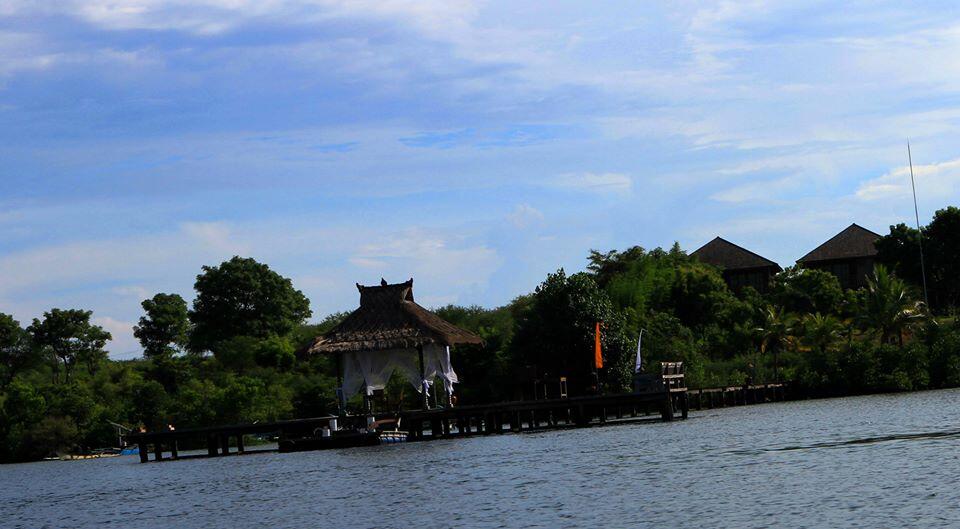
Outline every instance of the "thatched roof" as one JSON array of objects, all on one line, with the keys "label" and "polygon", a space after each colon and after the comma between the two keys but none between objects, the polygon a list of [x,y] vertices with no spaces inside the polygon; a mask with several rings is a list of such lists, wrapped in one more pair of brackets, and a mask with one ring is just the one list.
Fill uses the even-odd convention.
[{"label": "thatched roof", "polygon": [[701,262],[715,266],[725,270],[740,270],[772,268],[779,272],[782,268],[776,263],[744,248],[719,237],[717,237],[695,251],[690,255],[698,258]]},{"label": "thatched roof", "polygon": [[384,280],[380,286],[364,286],[357,284],[360,295],[360,306],[336,327],[317,339],[307,350],[311,353],[325,353],[379,350],[414,347],[427,344],[453,345],[460,344],[483,344],[481,338],[446,321],[415,303],[412,290],[413,279],[399,284],[387,284]]},{"label": "thatched roof", "polygon": [[854,223],[798,260],[797,262],[803,264],[825,261],[867,257],[871,257],[877,254],[875,243],[881,236]]}]

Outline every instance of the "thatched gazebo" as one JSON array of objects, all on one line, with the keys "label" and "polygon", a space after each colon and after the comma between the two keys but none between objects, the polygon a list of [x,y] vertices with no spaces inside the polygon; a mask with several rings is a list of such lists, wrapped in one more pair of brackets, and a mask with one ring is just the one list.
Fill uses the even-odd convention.
[{"label": "thatched gazebo", "polygon": [[412,279],[400,284],[387,284],[383,279],[380,286],[357,286],[360,293],[360,306],[336,327],[316,339],[307,351],[311,354],[336,354],[340,405],[341,409],[346,398],[362,390],[365,396],[371,395],[374,390],[383,389],[394,371],[399,371],[421,394],[421,401],[425,410],[428,406],[428,391],[435,377],[441,378],[448,393],[452,393],[453,383],[458,381],[450,362],[449,347],[458,344],[483,344],[481,338],[446,321],[414,302]]}]

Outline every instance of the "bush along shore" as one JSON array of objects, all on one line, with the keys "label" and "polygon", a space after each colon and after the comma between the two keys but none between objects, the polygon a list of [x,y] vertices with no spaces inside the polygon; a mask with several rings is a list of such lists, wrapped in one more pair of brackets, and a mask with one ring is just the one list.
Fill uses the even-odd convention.
[{"label": "bush along shore", "polygon": [[[922,231],[932,306],[922,303],[920,266],[916,248],[922,233],[900,224],[877,242],[878,262],[864,288],[843,291],[836,277],[824,271],[791,267],[775,275],[763,295],[750,287],[735,293],[727,287],[719,270],[698,261],[675,244],[670,250],[634,247],[622,251],[590,252],[586,271],[569,275],[562,269],[548,275],[536,289],[497,309],[448,305],[435,310],[442,318],[482,336],[486,344],[453,350],[453,361],[461,381],[457,390],[460,404],[531,398],[532,378],[591,376],[595,323],[601,321],[605,365],[600,378],[606,392],[625,391],[630,385],[638,336],[642,328],[645,365],[671,360],[685,361],[689,388],[781,381],[791,384],[795,395],[831,396],[960,386],[960,324],[956,315],[960,294],[960,209],[941,209]],[[142,303],[144,312],[133,332],[143,346],[143,358],[111,361],[104,349],[111,335],[93,322],[91,311],[53,308],[27,324],[0,312],[0,462],[35,460],[58,453],[77,453],[118,444],[115,423],[153,429],[319,416],[336,412],[333,359],[302,354],[311,339],[336,325],[346,314],[331,314],[315,324],[304,323],[312,316],[307,298],[287,279],[252,259],[236,257],[216,266],[203,267],[195,283],[196,298],[189,305],[180,295],[160,293]],[[395,379],[380,398],[387,409],[416,404],[414,396]]]}]

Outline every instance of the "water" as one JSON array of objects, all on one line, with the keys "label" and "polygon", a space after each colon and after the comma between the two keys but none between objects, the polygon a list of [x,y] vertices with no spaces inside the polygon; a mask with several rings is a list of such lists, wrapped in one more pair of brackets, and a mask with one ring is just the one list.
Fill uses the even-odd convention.
[{"label": "water", "polygon": [[934,392],[762,405],[691,413],[689,421],[625,425],[332,451],[204,459],[140,465],[136,457],[70,462],[46,462],[0,467],[0,528],[157,527],[200,528],[389,527],[843,527],[960,526],[960,460],[960,390]]}]

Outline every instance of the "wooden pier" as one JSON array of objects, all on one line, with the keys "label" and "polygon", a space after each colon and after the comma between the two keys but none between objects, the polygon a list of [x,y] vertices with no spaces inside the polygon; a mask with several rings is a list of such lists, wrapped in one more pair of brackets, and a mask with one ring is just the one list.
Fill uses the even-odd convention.
[{"label": "wooden pier", "polygon": [[[412,442],[480,435],[492,435],[537,430],[594,426],[640,420],[671,420],[687,417],[688,411],[754,404],[784,400],[786,396],[783,384],[772,384],[689,390],[682,386],[682,377],[671,383],[668,378],[665,385],[654,391],[523,401],[421,410],[404,410],[396,414],[380,414],[377,419],[400,419],[400,429],[408,432],[408,441]],[[270,422],[150,432],[133,432],[126,436],[127,443],[138,444],[141,462],[174,460],[186,458],[213,457],[271,451],[276,449],[246,449],[244,436],[265,436],[289,439],[314,435],[335,420],[340,428],[346,430],[363,430],[366,426],[366,417],[362,415],[344,415]],[[186,446],[207,448],[205,453],[181,456],[178,449]]]},{"label": "wooden pier", "polygon": [[[423,410],[404,410],[396,414],[380,414],[377,419],[399,419],[400,428],[409,432],[408,442],[486,434],[496,434],[548,428],[582,427],[654,414],[669,422],[677,416],[687,418],[687,390],[680,390],[525,401]],[[127,443],[138,445],[141,463],[150,461],[150,453],[154,453],[153,461],[182,459],[178,451],[185,446],[206,446],[206,453],[192,455],[188,457],[213,457],[264,451],[245,447],[244,436],[253,435],[276,436],[281,439],[314,435],[335,419],[341,429],[361,429],[366,427],[366,416],[348,415],[339,417],[331,416],[273,422],[147,432],[132,432],[126,436]]]}]

